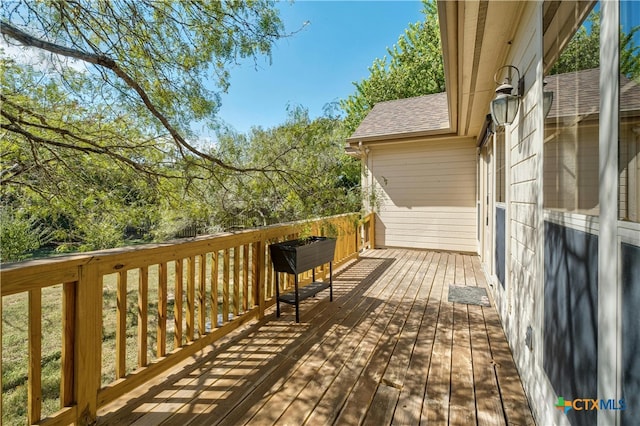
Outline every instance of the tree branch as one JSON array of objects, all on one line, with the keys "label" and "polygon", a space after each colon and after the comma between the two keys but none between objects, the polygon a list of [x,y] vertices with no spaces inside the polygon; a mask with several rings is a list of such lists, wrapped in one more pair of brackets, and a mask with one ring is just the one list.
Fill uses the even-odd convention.
[{"label": "tree branch", "polygon": [[220,159],[203,152],[187,142],[178,131],[170,123],[167,117],[158,110],[144,89],[116,63],[113,59],[106,55],[92,53],[66,47],[37,38],[3,20],[0,23],[0,32],[4,35],[13,39],[25,46],[34,47],[56,54],[80,60],[110,70],[136,92],[148,110],[160,121],[179,147],[183,147],[193,154],[223,168],[236,172],[278,172],[278,170],[272,170],[261,168],[241,168],[226,163]]},{"label": "tree branch", "polygon": [[[55,146],[80,152],[100,154],[109,156],[122,163],[126,164],[135,170],[151,176],[170,178],[171,176],[150,169],[126,157],[116,153],[106,147],[95,144],[90,141],[75,135],[66,130],[53,127],[46,127],[46,129],[59,134],[64,137],[66,135],[80,142],[83,142],[90,146],[80,146],[73,144],[65,143],[35,135],[22,127],[21,125],[31,125],[32,123],[26,122],[10,114],[4,108],[1,112],[2,116],[7,119],[10,123],[0,123],[0,128],[18,134],[31,141],[50,146]],[[43,129],[42,125],[37,125],[38,128]]]}]

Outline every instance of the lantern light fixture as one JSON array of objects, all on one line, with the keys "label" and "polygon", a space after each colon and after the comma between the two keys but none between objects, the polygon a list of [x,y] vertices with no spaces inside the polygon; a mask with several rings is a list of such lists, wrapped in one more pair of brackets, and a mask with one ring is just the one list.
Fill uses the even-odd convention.
[{"label": "lantern light fixture", "polygon": [[[521,79],[520,73],[518,68],[512,65],[506,65],[499,68],[494,75],[494,81],[498,86],[496,90],[496,97],[491,101],[490,108],[492,119],[496,126],[502,126],[510,124],[514,121],[518,111],[520,100],[524,91],[524,75]],[[498,84],[497,77],[504,69],[507,69],[507,74],[502,84]],[[518,90],[516,94],[512,93],[514,88],[512,84],[514,80],[514,73],[517,74],[517,78]]]}]

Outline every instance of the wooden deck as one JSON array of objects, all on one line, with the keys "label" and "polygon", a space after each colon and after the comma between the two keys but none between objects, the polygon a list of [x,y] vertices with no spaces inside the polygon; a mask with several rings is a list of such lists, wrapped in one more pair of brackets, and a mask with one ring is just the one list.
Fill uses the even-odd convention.
[{"label": "wooden deck", "polygon": [[173,425],[271,425],[354,425],[359,424],[382,425],[444,424],[461,425],[530,425],[534,421],[495,308],[448,302],[448,285],[485,286],[486,282],[477,257],[450,253],[390,249],[366,251],[359,260],[334,274],[334,302],[330,303],[326,291],[301,304],[301,324],[294,324],[294,308],[286,305],[279,320],[271,310],[264,320],[247,326],[157,379],[126,395],[100,410],[98,424]]}]

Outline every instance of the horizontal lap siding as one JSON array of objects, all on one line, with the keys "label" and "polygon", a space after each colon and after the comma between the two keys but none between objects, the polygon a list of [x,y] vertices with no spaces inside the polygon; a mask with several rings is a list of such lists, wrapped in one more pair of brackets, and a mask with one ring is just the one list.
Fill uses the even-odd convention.
[{"label": "horizontal lap siding", "polygon": [[541,267],[543,263],[541,225],[542,205],[543,151],[542,112],[538,109],[541,105],[542,85],[542,7],[541,3],[527,2],[525,14],[521,18],[518,33],[512,44],[512,55],[504,62],[516,65],[524,76],[524,90],[517,118],[513,125],[506,128],[508,148],[507,228],[509,232],[508,240],[506,309],[502,312],[503,324],[526,391],[541,424],[556,424],[542,413],[553,413],[553,409],[548,409],[545,401],[552,401],[551,391],[541,370],[541,343],[544,333],[542,321],[542,309],[544,293],[542,284]]},{"label": "horizontal lap siding", "polygon": [[527,224],[523,224],[512,220],[511,225],[511,237],[516,240],[520,242],[526,242],[529,247],[534,243],[537,237],[535,228]]},{"label": "horizontal lap siding", "polygon": [[378,201],[376,232],[376,244],[380,246],[421,248],[477,252],[475,192],[476,184],[476,153],[474,141],[470,139],[444,142],[426,142],[403,146],[377,148],[371,152],[373,179],[375,183]]}]

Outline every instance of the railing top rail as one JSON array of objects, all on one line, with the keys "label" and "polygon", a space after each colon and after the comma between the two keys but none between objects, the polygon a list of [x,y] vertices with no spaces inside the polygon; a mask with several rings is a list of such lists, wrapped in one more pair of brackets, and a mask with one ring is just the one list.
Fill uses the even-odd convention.
[{"label": "railing top rail", "polygon": [[78,268],[84,265],[93,264],[97,266],[99,273],[103,275],[136,268],[147,265],[153,265],[178,259],[261,241],[266,241],[291,233],[298,232],[300,227],[306,224],[359,215],[359,213],[347,213],[338,215],[278,224],[238,231],[199,236],[194,238],[116,248],[70,255],[5,264],[0,266],[1,297],[66,282],[78,281]]}]

